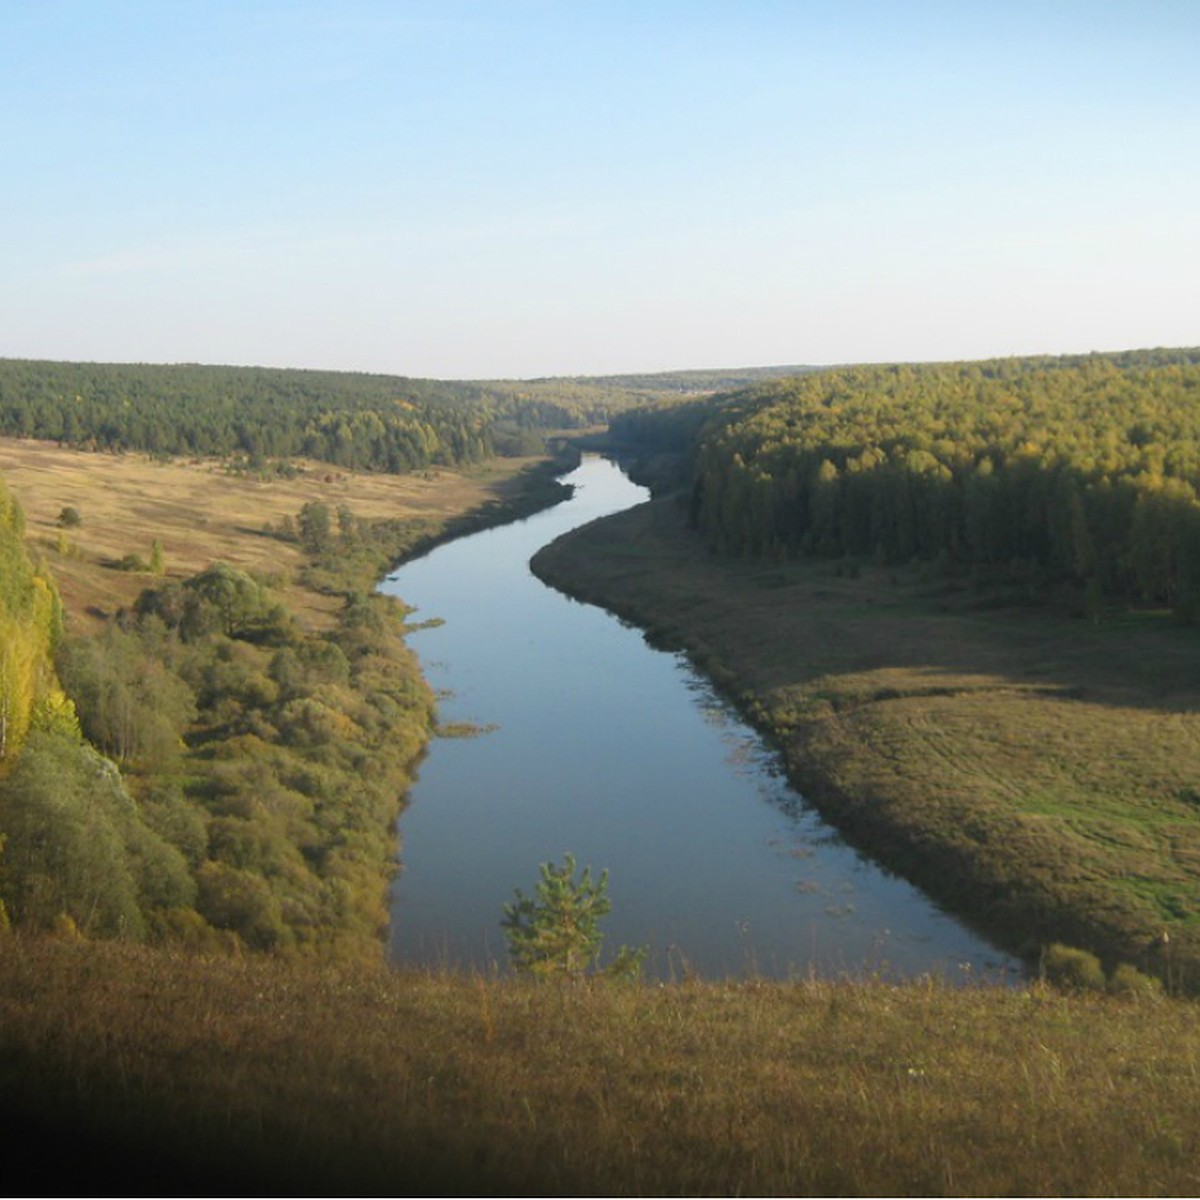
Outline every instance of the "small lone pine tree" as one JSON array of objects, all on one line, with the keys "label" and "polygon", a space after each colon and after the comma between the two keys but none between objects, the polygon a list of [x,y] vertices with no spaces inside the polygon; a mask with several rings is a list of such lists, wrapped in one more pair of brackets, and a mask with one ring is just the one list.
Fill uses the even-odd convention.
[{"label": "small lone pine tree", "polygon": [[[612,909],[607,894],[607,869],[594,881],[587,866],[577,882],[575,857],[568,853],[561,868],[551,863],[542,863],[535,897],[526,896],[520,888],[515,889],[516,899],[504,905],[502,924],[506,934],[511,962],[518,970],[542,977],[581,975],[598,962],[603,935],[598,928],[599,920]],[[647,951],[622,947],[607,973],[631,978],[639,974]]]}]

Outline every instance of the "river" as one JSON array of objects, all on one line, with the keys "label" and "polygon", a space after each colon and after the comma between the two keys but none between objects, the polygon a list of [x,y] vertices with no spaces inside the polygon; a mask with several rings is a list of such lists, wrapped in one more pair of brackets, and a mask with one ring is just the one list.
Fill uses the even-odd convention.
[{"label": "river", "polygon": [[680,654],[653,650],[636,630],[601,609],[573,601],[541,584],[527,568],[534,551],[573,527],[638,503],[647,495],[606,459],[590,456],[564,480],[576,488],[570,500],[530,518],[460,539],[400,568],[380,586],[415,608],[413,622],[441,622],[409,635],[438,699],[441,724],[474,726],[474,734],[434,740],[400,822],[402,869],[392,890],[390,956],[399,963],[490,969],[506,961],[500,917],[516,886],[532,894],[540,864],[573,853],[579,864],[610,870],[611,913],[603,923],[609,957],[620,944],[650,946],[649,973],[658,978],[741,976],[751,972],[776,978],[878,974],[895,979],[930,974],[954,981],[1017,977],[1019,965],[937,908],[925,895],[848,847],[787,784],[776,756]]}]

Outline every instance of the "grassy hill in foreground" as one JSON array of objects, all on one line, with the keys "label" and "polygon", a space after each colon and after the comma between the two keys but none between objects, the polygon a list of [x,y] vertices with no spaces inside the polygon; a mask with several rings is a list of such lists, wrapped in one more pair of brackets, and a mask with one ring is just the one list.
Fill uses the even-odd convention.
[{"label": "grassy hill in foreground", "polygon": [[[959,1194],[1196,1194],[1200,1024],[1192,1002],[1067,996],[1043,990],[943,989],[934,985],[709,983],[654,988],[596,983],[560,986],[378,969],[301,967],[264,959],[195,959],[128,945],[81,945],[9,938],[0,975],[0,1143],[13,1178],[31,1168],[30,1190],[128,1194],[142,1188],[235,1189],[273,1194]],[[50,1129],[62,1150],[49,1156],[32,1135]]]}]

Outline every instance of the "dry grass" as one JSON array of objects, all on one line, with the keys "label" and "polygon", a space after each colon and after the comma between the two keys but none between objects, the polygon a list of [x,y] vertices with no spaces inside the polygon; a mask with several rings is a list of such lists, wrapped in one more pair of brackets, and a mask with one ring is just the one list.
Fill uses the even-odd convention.
[{"label": "dry grass", "polygon": [[[836,563],[756,564],[715,560],[686,532],[672,504],[654,504],[570,535],[534,559],[538,572],[566,589],[604,603],[692,653],[782,743],[798,785],[857,839],[1021,951],[1055,939],[1083,946],[1200,984],[1200,635],[1148,617],[1099,627],[1029,608],[982,608],[989,598],[965,583],[864,566],[856,576]],[[1165,929],[1172,938],[1169,961],[1161,943]]]},{"label": "dry grass", "polygon": [[[145,455],[88,453],[30,440],[4,439],[0,441],[0,473],[25,509],[30,547],[47,558],[75,628],[91,629],[153,582],[147,575],[116,570],[110,565],[133,553],[147,561],[155,538],[164,544],[168,576],[186,577],[219,560],[257,571],[282,582],[285,601],[309,627],[325,627],[338,601],[292,585],[301,558],[298,548],[262,535],[264,527],[294,516],[305,502],[317,499],[334,509],[345,504],[360,518],[399,518],[427,522],[434,527],[500,496],[529,460],[497,460],[471,471],[442,469],[402,476],[348,472],[319,463],[301,463],[296,478],[262,480],[228,471],[217,459],[157,460]],[[68,505],[79,510],[83,523],[75,529],[60,529],[58,516]],[[60,535],[68,542],[66,554],[59,552]]]},{"label": "dry grass", "polygon": [[301,969],[267,961],[204,961],[119,945],[87,946],[9,940],[0,981],[0,1082],[24,1134],[48,1125],[78,1151],[73,1163],[11,1140],[4,1153],[11,1173],[32,1159],[46,1188],[65,1185],[65,1170],[111,1166],[125,1191],[162,1173],[196,1190],[222,1185],[279,1194],[398,1194],[417,1190],[466,1194],[1194,1194],[1200,1184],[1195,1110],[1200,1094],[1200,1023],[1190,1002],[1071,998],[1040,990],[948,990],[922,985],[729,983],[667,987],[529,985],[447,975]]}]

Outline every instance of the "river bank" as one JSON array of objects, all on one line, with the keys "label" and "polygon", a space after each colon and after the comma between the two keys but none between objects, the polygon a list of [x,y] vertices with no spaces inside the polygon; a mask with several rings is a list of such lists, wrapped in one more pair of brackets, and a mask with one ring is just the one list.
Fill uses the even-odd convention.
[{"label": "river bank", "polygon": [[856,843],[1006,946],[1032,959],[1053,940],[1091,949],[1111,966],[1127,961],[1193,991],[1200,978],[1200,832],[1193,781],[1200,776],[1200,645],[1192,632],[1152,619],[1095,626],[1046,614],[947,576],[842,562],[751,563],[713,558],[686,528],[682,511],[670,500],[660,500],[567,534],[533,558],[536,575],[571,595],[597,603],[644,628],[655,642],[681,647],[781,747],[794,785]]}]

